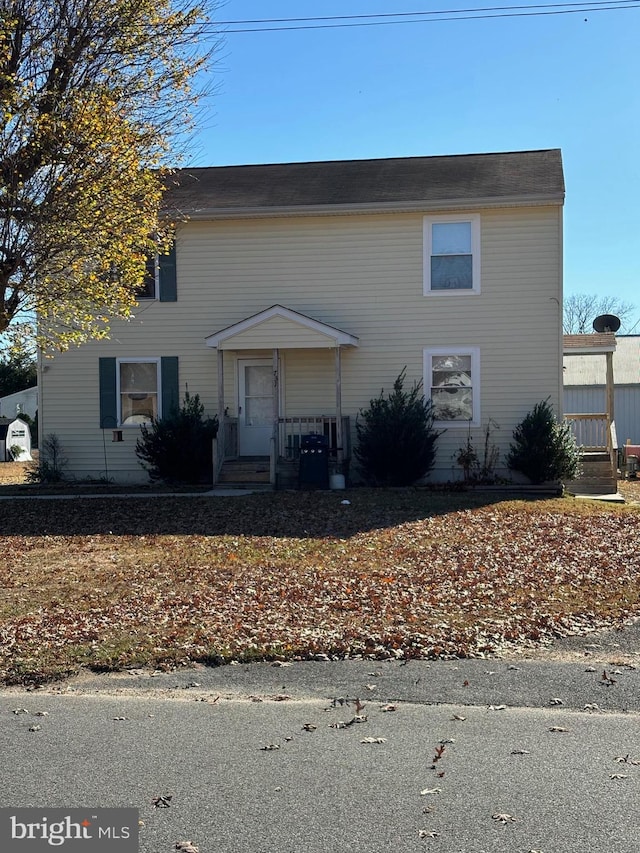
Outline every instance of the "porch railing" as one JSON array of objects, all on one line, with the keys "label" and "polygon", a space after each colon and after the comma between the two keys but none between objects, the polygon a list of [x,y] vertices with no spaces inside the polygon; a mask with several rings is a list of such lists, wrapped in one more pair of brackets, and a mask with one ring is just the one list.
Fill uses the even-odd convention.
[{"label": "porch railing", "polygon": [[574,436],[584,452],[605,452],[609,454],[613,472],[617,471],[617,457],[618,443],[615,422],[610,419],[608,413],[587,413],[585,414],[566,414],[565,418],[571,425]]},{"label": "porch railing", "polygon": [[213,441],[212,455],[213,471],[213,480],[214,486],[218,481],[218,477],[224,461],[237,458],[238,454],[238,419],[224,416],[219,426],[218,435]]},{"label": "porch railing", "polygon": [[565,414],[565,420],[569,422],[578,445],[586,451],[608,451],[611,446],[610,421],[607,413],[589,413],[585,414]]},{"label": "porch railing", "polygon": [[[350,416],[342,416],[342,445],[338,447],[337,428],[337,416],[312,416],[294,416],[278,418],[277,457],[295,462],[299,459],[302,437],[309,434],[323,435],[328,439],[330,456],[335,460],[347,461],[351,458]],[[238,418],[225,417],[221,421],[218,436],[213,443],[213,471],[214,483],[218,481],[218,476],[224,462],[237,458],[239,454],[238,433]],[[275,456],[272,442],[271,467],[275,466]]]},{"label": "porch railing", "polygon": [[282,458],[289,460],[297,460],[299,456],[302,437],[309,434],[316,434],[325,436],[329,443],[329,454],[335,458],[339,457],[343,460],[348,460],[351,455],[350,428],[350,416],[343,416],[341,420],[342,432],[342,444],[338,448],[337,429],[337,416],[322,416],[293,416],[279,418],[278,427],[278,455]]}]

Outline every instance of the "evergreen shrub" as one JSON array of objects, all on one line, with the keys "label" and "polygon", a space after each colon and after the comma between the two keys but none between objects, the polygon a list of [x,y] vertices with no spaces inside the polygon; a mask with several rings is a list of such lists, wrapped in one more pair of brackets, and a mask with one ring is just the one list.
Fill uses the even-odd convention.
[{"label": "evergreen shrub", "polygon": [[135,451],[142,466],[147,472],[152,481],[181,484],[201,484],[212,480],[212,442],[218,431],[218,418],[205,418],[203,406],[198,395],[191,396],[187,391],[182,405],[163,418],[155,418],[148,424],[141,424],[141,434],[137,441]]},{"label": "evergreen shrub", "polygon": [[536,404],[516,428],[513,433],[514,442],[511,446],[506,460],[509,469],[522,473],[534,484],[540,484],[544,482],[576,479],[580,470],[580,450],[568,422],[558,423],[555,417],[552,406],[546,400]]},{"label": "evergreen shrub", "polygon": [[384,388],[378,397],[370,400],[369,408],[360,411],[356,424],[357,442],[354,454],[361,467],[363,476],[369,484],[381,486],[408,486],[422,478],[432,469],[435,459],[435,443],[441,432],[433,428],[434,414],[431,400],[425,400],[422,392],[422,382],[415,383],[410,391],[404,391],[406,366],[394,382],[393,391],[384,397]]}]

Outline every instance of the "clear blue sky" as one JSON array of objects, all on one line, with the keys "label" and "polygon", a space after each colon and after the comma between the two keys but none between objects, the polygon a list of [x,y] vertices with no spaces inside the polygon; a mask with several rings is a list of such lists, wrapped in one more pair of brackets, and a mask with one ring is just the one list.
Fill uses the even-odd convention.
[{"label": "clear blue sky", "polygon": [[[565,293],[613,294],[640,307],[640,2],[632,8],[548,15],[324,29],[237,33],[230,24],[212,77],[219,90],[212,100],[213,115],[207,118],[195,138],[192,165],[212,165],[468,153],[557,147],[562,148],[567,192],[565,210]],[[490,7],[494,3],[419,0],[225,0],[218,10],[218,21],[334,15],[358,15]],[[499,9],[505,10],[508,0],[498,0]]]}]

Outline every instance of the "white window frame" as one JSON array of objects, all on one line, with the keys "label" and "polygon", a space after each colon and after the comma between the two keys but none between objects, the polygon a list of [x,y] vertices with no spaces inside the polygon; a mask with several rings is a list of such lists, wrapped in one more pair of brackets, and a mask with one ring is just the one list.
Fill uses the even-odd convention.
[{"label": "white window frame", "polygon": [[432,361],[434,356],[471,356],[472,402],[472,420],[435,420],[434,425],[450,429],[477,427],[481,426],[480,383],[480,348],[465,346],[447,346],[445,347],[432,347],[423,349],[423,373],[424,377],[423,384],[425,397],[431,397],[433,373]]},{"label": "white window frame", "polygon": [[162,410],[162,390],[161,357],[121,357],[116,359],[116,397],[118,428],[131,429],[139,429],[141,425],[132,423],[128,424],[123,423],[122,414],[121,371],[121,365],[135,363],[156,364],[157,388],[157,403],[156,410],[159,417]]},{"label": "white window frame", "polygon": [[[423,291],[425,296],[443,295],[447,297],[479,294],[481,290],[481,256],[480,252],[481,238],[481,220],[479,214],[469,214],[467,215],[449,215],[425,216],[423,222]],[[470,222],[471,228],[472,282],[472,288],[448,289],[432,289],[431,282],[432,237],[434,224],[460,224]]]}]

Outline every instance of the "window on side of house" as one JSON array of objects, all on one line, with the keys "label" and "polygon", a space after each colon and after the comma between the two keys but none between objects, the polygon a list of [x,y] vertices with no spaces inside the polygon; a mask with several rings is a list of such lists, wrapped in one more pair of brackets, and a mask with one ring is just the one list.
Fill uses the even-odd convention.
[{"label": "window on side of house", "polygon": [[116,375],[117,385],[118,424],[125,426],[142,424],[150,422],[152,418],[156,418],[161,410],[160,391],[161,387],[160,376],[160,359],[118,359]]},{"label": "window on side of house", "polygon": [[142,286],[138,290],[136,294],[138,300],[156,300],[162,302],[177,302],[176,248],[174,242],[166,254],[157,254],[147,259],[145,275]]},{"label": "window on side of house", "polygon": [[480,293],[480,215],[470,215],[465,217],[436,216],[424,218],[424,293]]},{"label": "window on side of house", "polygon": [[156,255],[147,259],[143,284],[136,292],[137,299],[157,299],[159,288],[159,269],[158,256]]},{"label": "window on side of house", "polygon": [[478,348],[434,348],[424,350],[424,386],[430,390],[436,422],[448,426],[478,426],[480,421],[480,356]]}]

